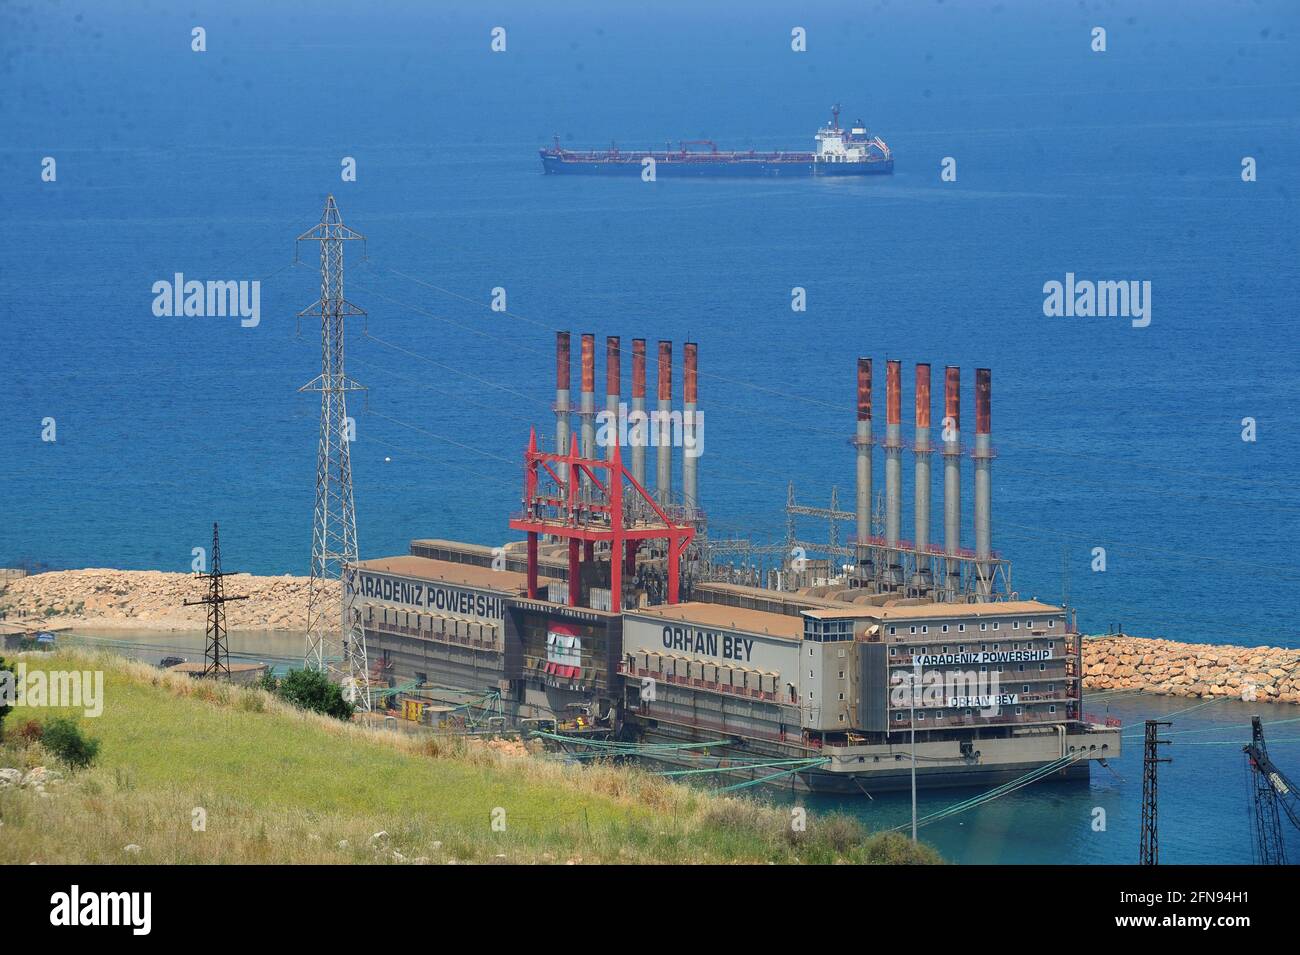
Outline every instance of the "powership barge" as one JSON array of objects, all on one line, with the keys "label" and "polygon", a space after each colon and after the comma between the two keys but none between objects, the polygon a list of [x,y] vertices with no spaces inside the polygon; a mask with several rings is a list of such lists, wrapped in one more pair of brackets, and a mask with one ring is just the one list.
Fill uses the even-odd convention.
[{"label": "powership barge", "polygon": [[[645,339],[632,340],[631,414],[621,391],[621,342],[606,340],[606,414],[626,417],[626,437],[597,445],[594,335],[582,335],[581,406],[571,408],[569,333],[557,335],[556,429],[553,449],[541,450],[535,428],[525,449],[523,507],[508,520],[515,538],[498,548],[438,539],[413,539],[408,554],[358,562],[345,573],[345,611],[367,642],[371,699],[421,723],[450,727],[468,715],[491,726],[536,729],[561,749],[603,745],[654,761],[667,771],[706,768],[724,779],[808,791],[865,794],[908,788],[914,760],[920,787],[991,786],[1038,772],[1043,779],[1087,779],[1091,763],[1120,755],[1120,728],[1085,713],[1080,635],[1067,608],[1022,597],[1011,588],[1010,564],[990,548],[990,372],[976,370],[976,440],[968,449],[960,440],[960,371],[946,368],[943,441],[930,444],[930,367],[916,365],[916,425],[907,443],[901,429],[901,361],[887,363],[883,528],[874,515],[871,359],[858,360],[855,510],[800,508],[791,497],[786,541],[773,546],[711,538],[699,497],[698,457],[683,453],[699,423],[697,346],[684,346],[684,404],[673,407],[672,343],[659,342],[658,406],[647,412]],[[938,449],[944,470],[943,543],[930,543],[930,458]],[[961,546],[960,477],[965,458],[975,472],[974,549]],[[824,546],[798,538],[792,518],[801,514],[856,526],[843,544],[834,526]],[[909,449],[915,461],[915,541],[902,539],[902,457]]]}]

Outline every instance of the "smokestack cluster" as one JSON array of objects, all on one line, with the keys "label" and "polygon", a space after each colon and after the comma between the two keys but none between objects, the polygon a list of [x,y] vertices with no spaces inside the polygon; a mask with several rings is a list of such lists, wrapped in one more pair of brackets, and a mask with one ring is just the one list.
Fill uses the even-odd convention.
[{"label": "smokestack cluster", "polygon": [[[943,416],[939,448],[932,438],[932,375],[929,363],[918,363],[915,368],[914,503],[914,547],[901,549],[902,491],[901,361],[888,360],[886,370],[885,491],[884,563],[879,581],[887,590],[903,586],[902,572],[907,551],[914,552],[916,572],[909,584],[919,592],[945,591],[951,599],[960,593],[962,584],[961,531],[961,471],[960,370],[952,365],[945,368]],[[987,598],[992,592],[991,507],[991,372],[985,367],[976,370],[976,435],[972,454],[975,464],[974,506],[975,564],[978,594]],[[882,543],[872,535],[872,364],[869,358],[857,359],[857,426],[853,443],[856,450],[856,512],[859,577],[876,579],[872,562]],[[926,554],[932,543],[932,453],[943,450],[943,551],[942,580],[935,580],[937,559]]]},{"label": "smokestack cluster", "polygon": [[[607,336],[605,356],[606,397],[603,412],[595,412],[595,335],[585,332],[580,338],[580,378],[578,454],[584,458],[613,460],[614,442],[604,449],[597,447],[598,417],[603,426],[618,433],[621,455],[635,480],[663,506],[675,502],[672,494],[674,445],[682,445],[682,494],[687,518],[700,518],[698,457],[703,435],[703,419],[698,407],[698,343],[688,342],[683,345],[683,405],[677,412],[673,407],[673,366],[672,341],[659,340],[656,359],[657,402],[654,410],[647,409],[647,339],[632,339],[631,399],[625,420],[619,416],[622,411],[622,345],[620,336]],[[556,452],[566,455],[574,441],[570,420],[572,413],[570,332],[556,333]],[[647,446],[656,447],[654,487],[647,482]],[[582,487],[591,489],[590,479],[583,477]]]}]

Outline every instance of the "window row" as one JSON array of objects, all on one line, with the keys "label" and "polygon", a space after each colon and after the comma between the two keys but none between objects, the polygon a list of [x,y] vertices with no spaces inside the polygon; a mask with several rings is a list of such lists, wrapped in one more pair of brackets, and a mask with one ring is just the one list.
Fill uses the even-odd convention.
[{"label": "window row", "polygon": [[[908,711],[894,711],[894,722],[907,722]],[[916,723],[926,722],[926,711],[917,709],[915,713]],[[945,711],[941,709],[933,711],[934,720],[945,719]],[[1021,706],[1014,706],[1014,715],[1019,716],[1024,715],[1025,708]],[[1049,703],[1046,713],[1053,714],[1057,713],[1057,706]],[[962,715],[966,718],[971,718],[973,714],[972,709],[965,709]]]},{"label": "window row", "polygon": [[[923,646],[912,649],[911,653],[924,655],[930,652],[928,647]],[[967,652],[967,645],[956,645],[956,653],[962,654]],[[1009,645],[1012,651],[1022,650],[1021,643],[1013,643]],[[1022,645],[1024,650],[1033,650],[1035,645],[1031,642],[1026,642]],[[989,652],[989,644],[983,642],[980,646],[979,652]],[[947,655],[950,651],[949,645],[943,645],[938,652]],[[1048,641],[1046,647],[1047,651],[1053,651],[1055,646],[1054,641]],[[890,649],[890,656],[896,656],[899,648],[893,645]],[[992,647],[992,652],[1000,652],[1000,644],[994,643]]]},{"label": "window row", "polygon": [[[991,628],[994,632],[1000,630],[1001,621],[981,621],[979,625],[979,631],[985,631]],[[929,633],[929,625],[910,625],[907,630],[911,635],[919,632],[923,634]],[[899,625],[890,625],[888,631],[890,635],[898,635]],[[1055,629],[1056,618],[1046,620],[1046,629]],[[1025,628],[1031,630],[1035,629],[1035,621],[1027,619],[1024,623]],[[964,622],[955,625],[956,632],[966,632],[967,626]],[[946,633],[950,632],[950,624],[943,624],[938,627],[939,632]],[[1021,628],[1021,621],[1013,620],[1010,629],[1017,630]]]}]

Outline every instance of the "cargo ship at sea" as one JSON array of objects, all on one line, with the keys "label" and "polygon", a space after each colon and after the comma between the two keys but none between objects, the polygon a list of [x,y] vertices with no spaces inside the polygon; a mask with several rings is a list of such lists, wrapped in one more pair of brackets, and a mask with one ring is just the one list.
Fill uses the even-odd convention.
[{"label": "cargo ship at sea", "polygon": [[[1081,636],[1070,608],[1024,597],[1012,586],[1010,562],[991,548],[991,376],[976,368],[974,443],[961,443],[960,369],[949,366],[943,375],[944,438],[931,443],[931,366],[916,364],[914,432],[902,432],[902,362],[887,361],[884,434],[872,432],[872,359],[857,359],[857,420],[845,469],[857,475],[855,510],[802,506],[788,489],[786,540],[769,544],[712,535],[700,492],[699,456],[689,454],[700,419],[698,345],[686,342],[682,354],[683,403],[674,408],[672,342],[647,355],[646,339],[632,339],[630,415],[604,438],[597,438],[595,335],[581,335],[580,401],[570,391],[570,333],[556,333],[555,443],[532,431],[523,450],[523,492],[500,547],[429,538],[413,540],[406,554],[357,562],[345,571],[345,619],[353,619],[368,651],[369,698],[439,732],[518,730],[579,758],[638,758],[669,772],[743,785],[864,795],[909,787],[972,786],[1088,778],[1090,765],[1120,755],[1122,730],[1113,718],[1091,716],[1085,707]],[[605,344],[606,411],[612,422],[625,408],[622,344],[611,335]],[[910,448],[915,464],[915,537],[902,537],[903,457]],[[943,471],[942,542],[931,537],[931,457],[940,452]],[[962,460],[974,475],[972,549],[962,542]],[[875,450],[885,457],[883,508],[873,494]],[[831,523],[822,544],[795,524],[815,517]],[[646,442],[666,420],[683,440]],[[647,403],[647,368],[658,368],[657,405]]]},{"label": "cargo ship at sea", "polygon": [[563,148],[557,135],[552,146],[539,149],[545,174],[608,175],[645,175],[644,170],[653,169],[654,176],[737,177],[840,177],[893,173],[894,160],[890,148],[878,135],[872,135],[860,119],[845,130],[839,123],[840,106],[835,105],[830,123],[816,131],[814,151],[723,151],[711,140],[682,141],[676,150],[669,143],[663,150],[623,150],[612,144],[608,150],[572,150]]}]

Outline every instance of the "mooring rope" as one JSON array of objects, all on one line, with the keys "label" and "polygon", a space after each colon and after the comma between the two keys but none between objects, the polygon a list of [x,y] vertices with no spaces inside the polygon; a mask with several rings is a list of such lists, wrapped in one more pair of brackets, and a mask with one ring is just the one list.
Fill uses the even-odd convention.
[{"label": "mooring rope", "polygon": [[805,767],[809,764],[818,764],[829,761],[829,757],[774,760],[763,762],[748,762],[735,766],[722,766],[692,769],[667,771],[656,773],[657,776],[670,777],[723,773],[741,769],[756,769],[794,765],[796,769]]},{"label": "mooring rope", "polygon": [[806,760],[800,765],[766,776],[730,785],[719,789],[718,793],[726,793],[736,791],[767,782],[785,776],[792,775],[810,768],[830,762],[830,757],[820,757]]},{"label": "mooring rope", "polygon": [[[688,750],[730,745],[728,740],[717,740],[687,743],[639,743],[628,741],[602,740],[570,736],[542,730],[534,730],[531,735],[561,743],[586,746],[599,751],[596,755],[634,755],[668,753]],[[584,754],[567,754],[581,757]]]},{"label": "mooring rope", "polygon": [[[1157,717],[1161,720],[1168,720],[1174,717],[1189,713],[1214,704],[1222,702],[1228,699],[1227,697],[1217,697],[1191,706],[1180,709],[1167,714],[1161,714]],[[1144,738],[1144,733],[1130,733],[1132,734],[1123,735],[1121,739],[1130,740],[1139,740]]]},{"label": "mooring rope", "polygon": [[[993,801],[1031,784],[1073,763],[1087,755],[1084,751],[1065,755],[1034,769],[1020,777],[977,796],[926,815],[917,820],[918,827],[942,820]],[[909,828],[912,824],[910,820],[908,822],[884,831],[896,832]]]}]

